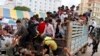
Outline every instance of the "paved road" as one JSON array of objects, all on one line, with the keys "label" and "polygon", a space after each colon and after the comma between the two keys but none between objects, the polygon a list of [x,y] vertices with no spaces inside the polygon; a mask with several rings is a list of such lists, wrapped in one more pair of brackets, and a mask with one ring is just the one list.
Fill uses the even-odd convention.
[{"label": "paved road", "polygon": [[[91,56],[92,50],[92,44],[91,47],[88,47],[87,52],[84,54],[79,55],[81,56]],[[100,45],[99,43],[99,48],[97,53],[94,54],[94,56],[100,56]],[[89,41],[90,43],[90,38]]]}]

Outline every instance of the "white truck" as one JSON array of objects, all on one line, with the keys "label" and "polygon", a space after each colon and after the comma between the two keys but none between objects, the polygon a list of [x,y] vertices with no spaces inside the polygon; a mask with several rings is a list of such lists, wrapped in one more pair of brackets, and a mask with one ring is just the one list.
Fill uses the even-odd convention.
[{"label": "white truck", "polygon": [[[59,43],[58,42],[59,47],[63,47],[62,48],[66,47],[70,50],[71,54],[75,55],[77,53],[80,51],[83,53],[85,53],[86,49],[87,49],[88,41],[88,26],[86,25],[81,25],[79,22],[75,21],[71,21],[67,24],[66,29],[67,29],[66,33],[66,37],[63,39],[56,39]],[[63,54],[63,56],[64,56],[64,55]]]},{"label": "white truck", "polygon": [[80,51],[85,52],[87,50],[85,50],[88,43],[88,29],[87,25],[81,25],[80,23],[76,22],[70,22],[68,28],[68,33],[67,42],[67,46],[70,50],[72,54],[75,54]]}]

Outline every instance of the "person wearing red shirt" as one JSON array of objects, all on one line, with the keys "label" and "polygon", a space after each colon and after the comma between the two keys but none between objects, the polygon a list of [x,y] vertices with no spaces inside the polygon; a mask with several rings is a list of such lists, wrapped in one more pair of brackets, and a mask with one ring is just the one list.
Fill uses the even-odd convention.
[{"label": "person wearing red shirt", "polygon": [[38,31],[41,36],[42,32],[43,34],[45,29],[46,24],[43,19],[44,18],[40,18],[40,22],[37,28]]}]

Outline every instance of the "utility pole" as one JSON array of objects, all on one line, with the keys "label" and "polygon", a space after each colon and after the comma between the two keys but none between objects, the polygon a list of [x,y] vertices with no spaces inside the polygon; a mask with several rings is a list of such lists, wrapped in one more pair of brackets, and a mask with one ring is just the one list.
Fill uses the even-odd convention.
[{"label": "utility pole", "polygon": [[81,0],[81,15],[83,12],[83,0]]}]

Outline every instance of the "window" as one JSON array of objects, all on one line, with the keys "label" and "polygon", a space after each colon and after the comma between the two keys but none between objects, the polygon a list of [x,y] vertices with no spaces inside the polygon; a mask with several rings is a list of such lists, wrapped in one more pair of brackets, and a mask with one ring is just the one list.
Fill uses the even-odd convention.
[{"label": "window", "polygon": [[36,7],[34,10],[36,11]]},{"label": "window", "polygon": [[90,6],[91,6],[91,4],[87,4]]},{"label": "window", "polygon": [[31,6],[31,5],[32,4],[28,5]]},{"label": "window", "polygon": [[41,9],[38,11],[43,11]]},{"label": "window", "polygon": [[37,7],[36,4],[35,7]]},{"label": "window", "polygon": [[34,2],[37,3],[37,1]]},{"label": "window", "polygon": [[42,2],[39,3],[42,4]]},{"label": "window", "polygon": [[32,2],[32,0],[29,1]]}]

